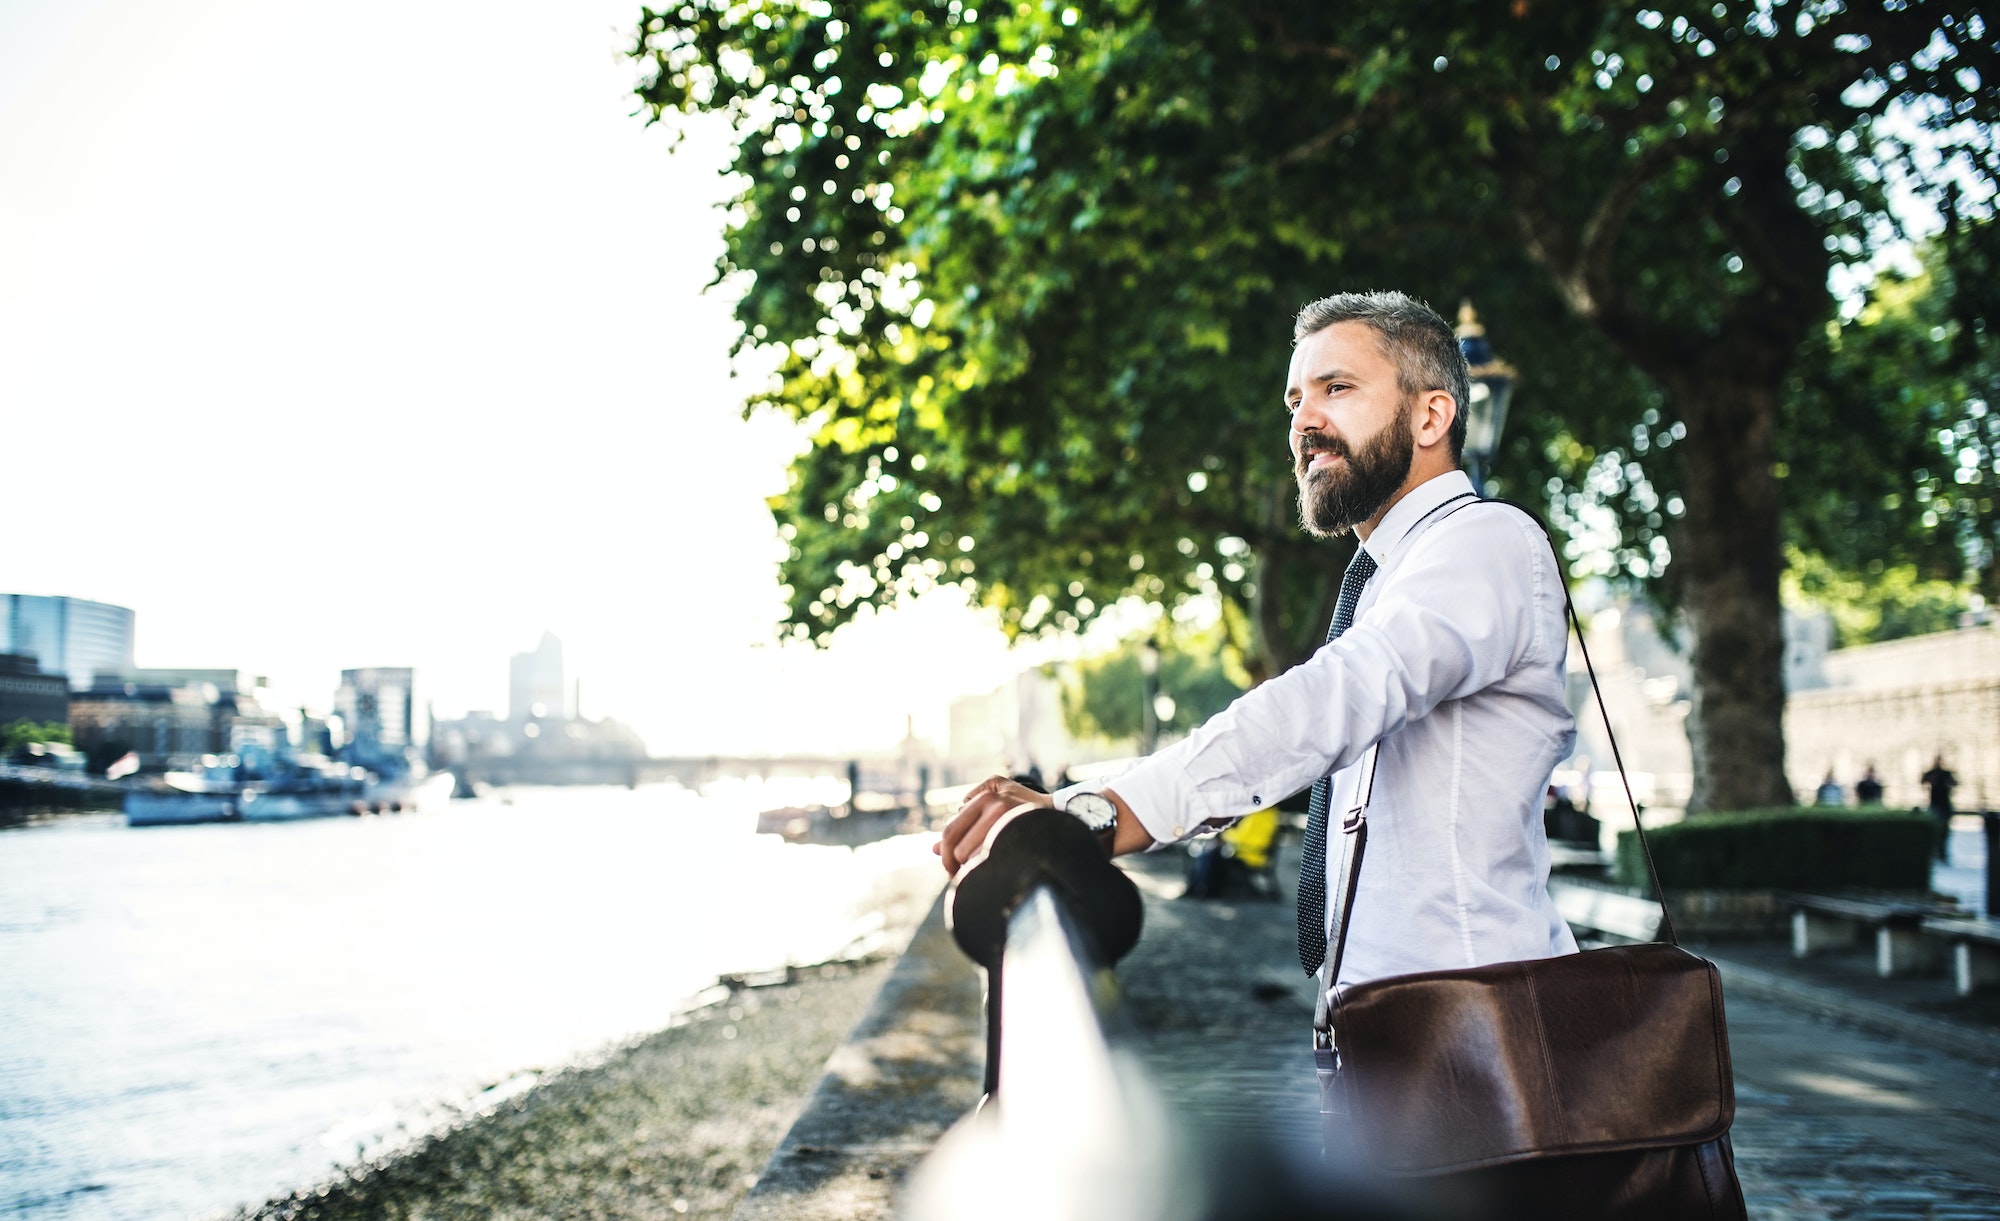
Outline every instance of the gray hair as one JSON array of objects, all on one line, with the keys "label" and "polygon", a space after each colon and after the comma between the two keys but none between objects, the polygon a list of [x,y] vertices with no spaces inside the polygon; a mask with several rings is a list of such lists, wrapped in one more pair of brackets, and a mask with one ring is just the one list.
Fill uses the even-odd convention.
[{"label": "gray hair", "polygon": [[1355,320],[1366,324],[1378,334],[1385,353],[1397,368],[1399,389],[1407,396],[1440,389],[1452,396],[1458,408],[1448,437],[1453,462],[1460,461],[1467,432],[1470,383],[1468,367],[1453,329],[1441,316],[1421,302],[1395,290],[1334,294],[1306,304],[1297,315],[1294,328],[1294,343],[1337,323]]}]

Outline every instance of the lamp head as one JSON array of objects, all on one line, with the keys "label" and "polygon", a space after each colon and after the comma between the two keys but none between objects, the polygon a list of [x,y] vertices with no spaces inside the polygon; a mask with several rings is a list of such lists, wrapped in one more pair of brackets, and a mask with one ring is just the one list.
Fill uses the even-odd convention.
[{"label": "lamp head", "polygon": [[1495,355],[1471,303],[1468,299],[1460,304],[1456,333],[1462,353],[1467,361],[1470,380],[1470,401],[1464,405],[1467,416],[1465,455],[1470,464],[1482,469],[1497,451],[1517,378],[1516,370]]}]

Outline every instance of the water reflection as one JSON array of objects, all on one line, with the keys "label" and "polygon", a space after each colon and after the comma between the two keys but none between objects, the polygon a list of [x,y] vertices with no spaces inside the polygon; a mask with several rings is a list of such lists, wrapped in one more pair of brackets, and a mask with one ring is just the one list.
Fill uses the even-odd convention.
[{"label": "water reflection", "polygon": [[186,1216],[265,1198],[437,1119],[445,1107],[615,1040],[656,1028],[719,973],[825,959],[867,928],[859,909],[872,881],[898,868],[934,867],[926,837],[907,837],[857,849],[796,846],[753,833],[757,808],[823,796],[744,786],[699,797],[668,786],[626,790],[516,790],[424,814],[286,824],[129,829],[118,816],[87,816],[0,834],[0,1215],[45,1219]]}]

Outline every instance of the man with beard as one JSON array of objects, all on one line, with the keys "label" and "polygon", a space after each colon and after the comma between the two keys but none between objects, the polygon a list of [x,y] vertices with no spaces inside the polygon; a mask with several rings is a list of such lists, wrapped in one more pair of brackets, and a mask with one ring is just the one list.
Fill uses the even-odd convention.
[{"label": "man with beard", "polygon": [[1325,813],[1354,807],[1370,748],[1380,747],[1368,803],[1370,836],[1337,984],[1572,952],[1576,944],[1550,898],[1541,802],[1554,766],[1571,752],[1575,731],[1565,700],[1566,631],[1562,574],[1541,528],[1517,508],[1480,500],[1459,465],[1470,379],[1453,331],[1439,315],[1401,293],[1353,293],[1313,301],[1299,313],[1285,394],[1303,529],[1321,538],[1353,530],[1360,544],[1346,574],[1328,643],[1309,659],[1248,692],[1194,733],[1112,779],[1040,795],[996,776],[975,786],[938,846],[946,870],[953,873],[978,854],[994,830],[1020,809],[1054,804],[1093,825],[1114,854],[1180,841],[1316,784],[1298,890],[1300,961],[1310,975],[1325,956],[1341,837]]}]

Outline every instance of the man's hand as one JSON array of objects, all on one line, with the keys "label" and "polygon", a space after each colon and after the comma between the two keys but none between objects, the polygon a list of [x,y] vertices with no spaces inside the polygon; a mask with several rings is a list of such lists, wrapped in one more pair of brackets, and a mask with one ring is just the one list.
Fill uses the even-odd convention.
[{"label": "man's hand", "polygon": [[941,840],[935,848],[947,873],[954,876],[969,860],[983,852],[989,839],[1009,813],[1025,805],[1047,808],[1053,805],[1052,797],[1000,776],[993,776],[973,786],[956,814],[945,827]]}]

